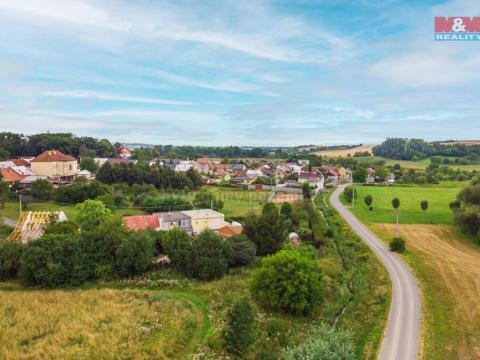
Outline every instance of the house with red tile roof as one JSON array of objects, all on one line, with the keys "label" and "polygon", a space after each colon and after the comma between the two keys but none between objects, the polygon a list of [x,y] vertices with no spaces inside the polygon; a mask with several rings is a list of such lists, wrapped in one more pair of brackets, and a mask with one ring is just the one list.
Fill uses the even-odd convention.
[{"label": "house with red tile roof", "polygon": [[149,228],[156,230],[159,230],[160,226],[159,217],[153,213],[152,215],[130,216],[126,216],[122,219],[125,225],[128,229],[136,231],[141,230],[145,230]]},{"label": "house with red tile roof", "polygon": [[26,175],[23,175],[17,172],[13,169],[13,168],[10,167],[6,168],[0,168],[0,172],[3,180],[4,181],[8,183],[13,183],[21,181],[26,178]]},{"label": "house with red tile roof", "polygon": [[236,235],[240,235],[243,231],[243,227],[241,224],[237,223],[233,223],[225,226],[214,231],[216,232],[220,235],[225,238],[229,238]]},{"label": "house with red tile roof", "polygon": [[57,150],[48,150],[36,157],[31,162],[31,169],[34,174],[40,176],[47,176],[55,182],[70,182],[74,180],[78,169],[78,164],[76,159]]}]

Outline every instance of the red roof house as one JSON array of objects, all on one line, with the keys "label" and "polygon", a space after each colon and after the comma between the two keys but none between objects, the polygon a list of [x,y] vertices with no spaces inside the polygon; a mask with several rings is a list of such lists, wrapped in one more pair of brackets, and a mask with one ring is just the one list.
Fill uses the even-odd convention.
[{"label": "red roof house", "polygon": [[20,174],[15,171],[11,168],[1,168],[0,171],[2,177],[5,182],[10,182],[10,183],[23,180],[26,176]]},{"label": "red roof house", "polygon": [[130,230],[138,231],[139,230],[144,230],[150,228],[157,230],[160,226],[159,219],[157,215],[145,215],[141,216],[127,216],[123,217],[123,221],[126,227]]}]

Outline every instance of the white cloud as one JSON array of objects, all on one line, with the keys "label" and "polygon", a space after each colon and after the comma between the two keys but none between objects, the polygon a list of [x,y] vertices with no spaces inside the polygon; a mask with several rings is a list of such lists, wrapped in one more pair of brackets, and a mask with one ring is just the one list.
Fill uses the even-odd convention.
[{"label": "white cloud", "polygon": [[191,103],[189,102],[165,99],[160,99],[148,97],[130,96],[125,96],[101,92],[93,91],[76,90],[72,90],[68,91],[46,92],[42,95],[50,97],[71,98],[81,98],[85,99],[98,100],[117,101],[124,102],[143,103],[147,104],[168,105],[187,105]]}]

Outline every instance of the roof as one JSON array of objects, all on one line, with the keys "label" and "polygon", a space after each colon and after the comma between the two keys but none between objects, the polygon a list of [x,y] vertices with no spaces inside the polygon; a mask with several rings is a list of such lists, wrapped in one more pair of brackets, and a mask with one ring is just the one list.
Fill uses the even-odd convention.
[{"label": "roof", "polygon": [[158,216],[154,215],[144,215],[142,216],[126,216],[122,219],[124,223],[128,229],[137,231],[138,230],[144,230],[148,228],[158,229],[160,225]]},{"label": "roof", "polygon": [[218,158],[210,158],[200,157],[202,158],[197,158],[197,163],[202,164],[217,163],[221,162],[222,159]]},{"label": "roof", "polygon": [[307,179],[305,180],[316,182],[321,181],[322,177],[322,175],[317,173],[301,172],[298,177],[300,179]]},{"label": "roof", "polygon": [[37,239],[43,235],[44,230],[50,223],[52,219],[52,215],[57,216],[59,222],[68,220],[65,214],[63,211],[58,212],[40,211],[35,212],[33,211],[22,211],[22,212],[9,238],[12,240],[23,241],[23,242]]},{"label": "roof", "polygon": [[7,161],[14,162],[15,166],[21,166],[30,167],[30,163],[27,160],[23,159],[11,159]]},{"label": "roof", "polygon": [[224,217],[224,214],[218,212],[210,209],[200,209],[196,210],[192,210],[182,211],[180,212],[188,216],[193,219],[199,218],[216,217]]},{"label": "roof", "polygon": [[223,227],[216,230],[217,233],[224,237],[228,237],[226,238],[232,237],[232,236],[241,234],[243,230],[243,226],[241,225],[227,225]]},{"label": "roof", "polygon": [[21,166],[16,166],[12,167],[12,171],[13,170],[19,174],[22,175],[26,176],[30,176],[35,175],[30,168],[31,167]]},{"label": "roof", "polygon": [[68,155],[66,155],[61,152],[57,150],[47,150],[41,154],[36,157],[31,161],[32,163],[37,162],[62,162],[71,161],[75,161],[77,160],[73,157]]},{"label": "roof", "polygon": [[175,212],[168,212],[156,213],[152,214],[162,218],[165,221],[169,221],[167,222],[173,221],[177,221],[187,219],[191,218],[190,217],[182,212],[177,211]]},{"label": "roof", "polygon": [[29,175],[31,176],[27,176],[22,180],[19,182],[22,184],[30,184],[37,180],[48,180],[48,178],[49,177],[45,176]]},{"label": "roof", "polygon": [[23,180],[26,176],[20,174],[11,168],[2,168],[1,167],[0,172],[4,181],[9,182],[14,182]]}]

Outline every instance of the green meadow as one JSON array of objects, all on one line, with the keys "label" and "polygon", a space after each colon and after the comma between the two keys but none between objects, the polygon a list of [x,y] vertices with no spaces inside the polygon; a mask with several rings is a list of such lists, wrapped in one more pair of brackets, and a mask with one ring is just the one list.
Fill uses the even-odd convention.
[{"label": "green meadow", "polygon": [[[453,220],[452,212],[449,207],[449,203],[455,199],[461,187],[421,186],[354,186],[357,192],[357,196],[354,208],[342,194],[342,202],[349,207],[352,212],[363,222],[368,224],[377,223],[396,223],[396,216],[391,204],[392,199],[396,197],[399,198],[401,203],[399,209],[400,223],[405,224],[452,224]],[[372,210],[364,203],[364,197],[370,194],[373,198]],[[422,200],[427,200],[429,205],[427,210],[423,211],[419,205]]]}]

